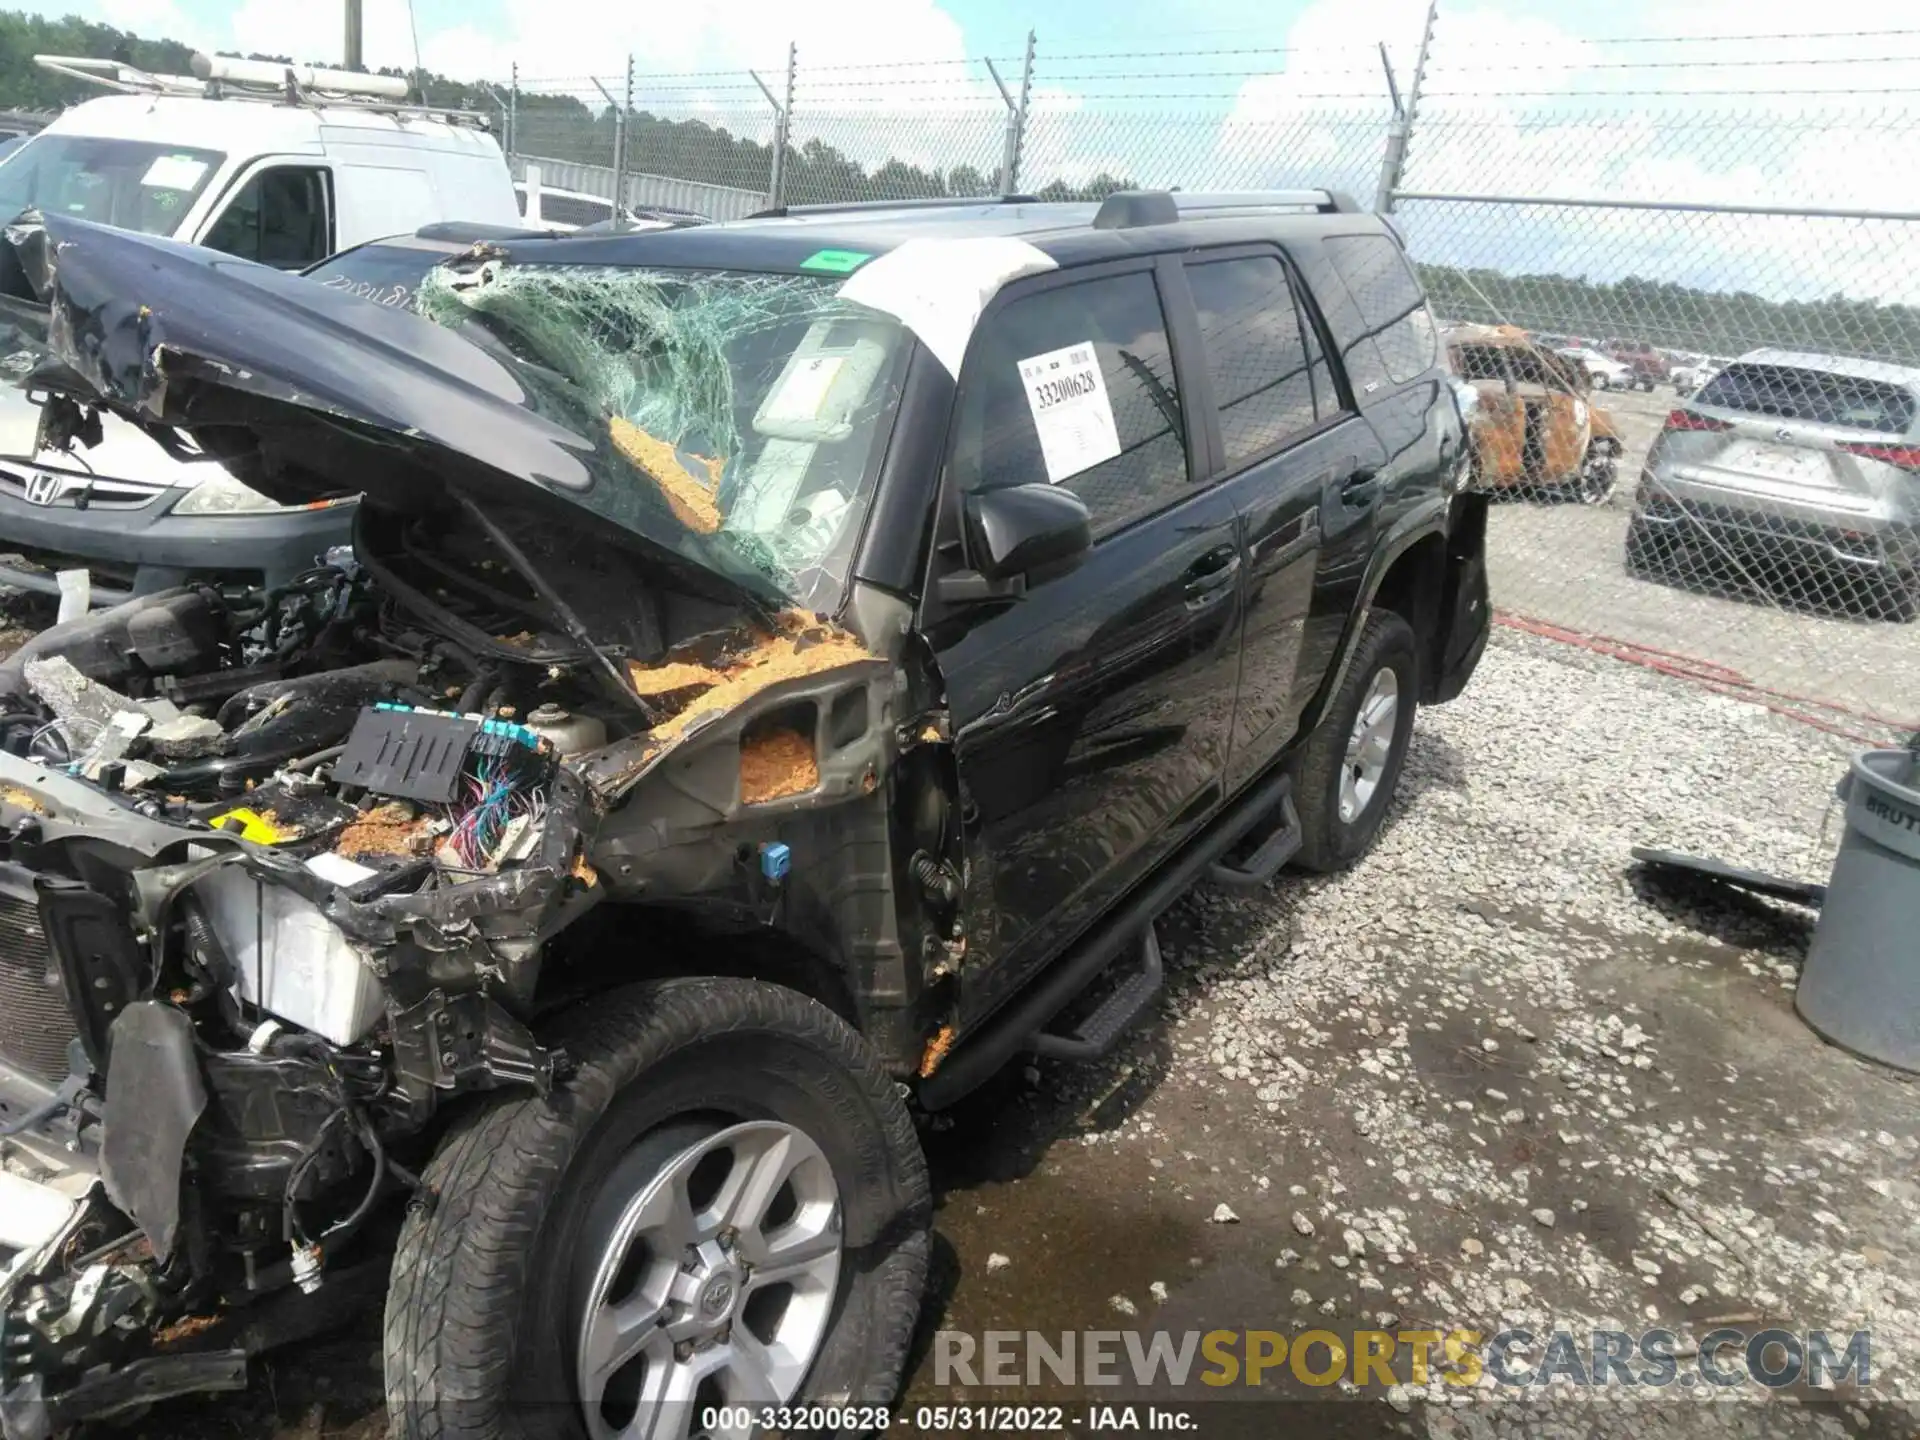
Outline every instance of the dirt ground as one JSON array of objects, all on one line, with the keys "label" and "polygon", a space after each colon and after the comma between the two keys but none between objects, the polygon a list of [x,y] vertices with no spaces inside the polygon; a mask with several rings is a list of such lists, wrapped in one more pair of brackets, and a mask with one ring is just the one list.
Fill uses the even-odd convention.
[{"label": "dirt ground", "polygon": [[[936,1275],[903,1405],[1047,1397],[1048,1391],[966,1390],[937,1380],[934,1332],[1269,1329],[1675,1329],[1685,1349],[1713,1325],[1872,1332],[1871,1388],[1706,1391],[1683,1380],[1659,1392],[1448,1384],[1307,1388],[1289,1376],[1197,1404],[1201,1435],[1914,1435],[1920,1324],[1919,1095],[1911,1079],[1824,1044],[1792,1012],[1792,991],[1811,929],[1807,911],[1657,887],[1630,868],[1629,846],[1649,842],[1820,879],[1839,831],[1829,808],[1845,745],[1752,706],[1531,637],[1501,633],[1465,698],[1422,715],[1396,810],[1376,850],[1350,875],[1283,881],[1250,898],[1202,886],[1161,921],[1171,980],[1158,1012],[1101,1065],[1027,1067],[927,1135],[939,1196]],[[164,1407],[124,1434],[286,1440],[383,1435],[376,1315],[345,1336],[261,1363],[247,1394]],[[1067,1430],[1088,1434],[1082,1403]]]}]

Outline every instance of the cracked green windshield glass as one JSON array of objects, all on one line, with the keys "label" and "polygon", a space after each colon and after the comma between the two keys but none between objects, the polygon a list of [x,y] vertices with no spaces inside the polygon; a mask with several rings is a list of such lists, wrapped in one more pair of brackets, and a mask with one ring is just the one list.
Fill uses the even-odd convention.
[{"label": "cracked green windshield glass", "polygon": [[606,517],[766,595],[816,610],[837,609],[897,400],[899,361],[908,345],[898,322],[835,297],[834,279],[715,271],[542,266],[489,261],[475,268],[435,268],[422,279],[413,308],[443,326],[480,328],[527,388],[533,408],[595,442],[591,487],[577,499]]}]

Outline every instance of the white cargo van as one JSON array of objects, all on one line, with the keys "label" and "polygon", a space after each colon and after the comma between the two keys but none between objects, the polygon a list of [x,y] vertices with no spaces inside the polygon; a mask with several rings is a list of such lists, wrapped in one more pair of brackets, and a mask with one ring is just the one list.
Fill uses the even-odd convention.
[{"label": "white cargo van", "polygon": [[409,107],[404,80],[388,77],[195,55],[193,76],[154,75],[106,60],[36,56],[42,67],[121,91],[73,106],[0,164],[0,221],[32,208],[193,242],[283,269],[301,269],[340,249],[444,220],[510,226],[522,223],[506,161],[481,116]]},{"label": "white cargo van", "polygon": [[[155,75],[109,61],[36,56],[43,67],[117,91],[69,109],[0,163],[0,224],[33,209],[199,244],[282,269],[298,270],[369,241],[447,223],[515,228],[523,225],[506,161],[480,116],[408,107],[404,80],[196,55],[193,76]],[[0,586],[59,594],[99,606],[197,577],[251,585],[280,583],[347,539],[352,507],[285,507],[244,486],[215,462],[184,463],[131,423],[103,414],[103,441],[85,458],[42,446],[39,407],[17,384],[0,384]]]}]

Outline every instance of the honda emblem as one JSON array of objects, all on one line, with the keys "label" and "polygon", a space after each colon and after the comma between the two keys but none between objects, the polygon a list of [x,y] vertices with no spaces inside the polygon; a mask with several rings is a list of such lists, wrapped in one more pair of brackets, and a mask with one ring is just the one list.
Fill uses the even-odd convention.
[{"label": "honda emblem", "polygon": [[1777,441],[1785,443],[1791,442],[1794,437],[1792,429],[1785,427],[1780,427],[1774,433],[1774,437]]},{"label": "honda emblem", "polygon": [[48,472],[36,471],[27,476],[24,489],[24,497],[29,503],[39,506],[50,506],[58,499],[62,489],[61,477]]}]

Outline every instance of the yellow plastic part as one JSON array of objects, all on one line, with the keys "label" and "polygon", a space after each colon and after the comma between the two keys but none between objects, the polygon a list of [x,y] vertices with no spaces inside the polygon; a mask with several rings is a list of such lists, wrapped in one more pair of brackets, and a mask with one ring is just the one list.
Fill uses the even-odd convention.
[{"label": "yellow plastic part", "polygon": [[211,818],[208,823],[214,828],[230,832],[237,831],[242,839],[272,846],[292,837],[293,832],[282,830],[253,809],[241,807]]}]

